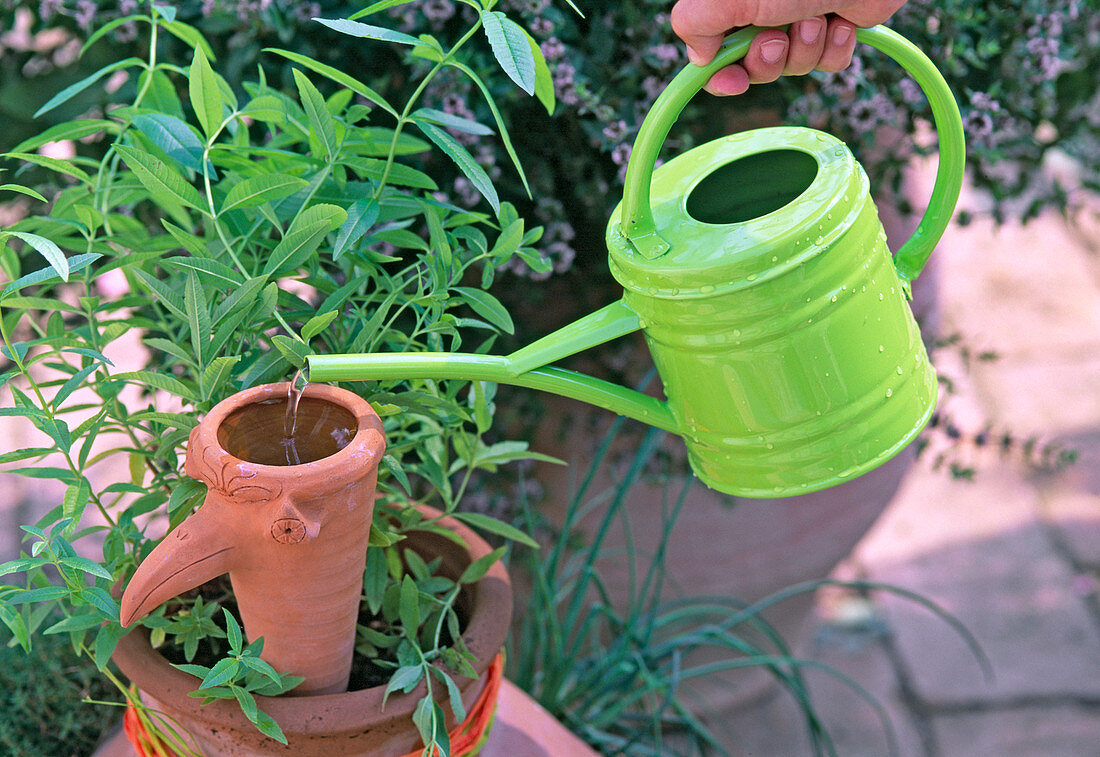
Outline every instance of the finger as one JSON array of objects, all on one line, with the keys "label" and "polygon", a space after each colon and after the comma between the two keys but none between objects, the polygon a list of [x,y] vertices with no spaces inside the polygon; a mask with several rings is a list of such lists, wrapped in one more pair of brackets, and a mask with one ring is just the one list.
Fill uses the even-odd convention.
[{"label": "finger", "polygon": [[856,28],[853,23],[845,19],[837,17],[830,20],[826,31],[824,48],[818,61],[817,68],[822,71],[833,72],[842,70],[850,64],[856,41]]},{"label": "finger", "polygon": [[820,16],[793,23],[788,32],[789,46],[785,67],[783,71],[784,75],[805,75],[816,68],[825,47],[827,24],[824,16]]},{"label": "finger", "polygon": [[714,95],[726,96],[743,94],[749,88],[749,75],[741,65],[733,64],[718,71],[709,81],[705,87],[706,91]]},{"label": "finger", "polygon": [[787,34],[780,30],[767,30],[760,33],[753,41],[747,54],[741,62],[748,74],[750,83],[755,84],[775,81],[782,74],[787,62],[788,51],[790,46]]}]

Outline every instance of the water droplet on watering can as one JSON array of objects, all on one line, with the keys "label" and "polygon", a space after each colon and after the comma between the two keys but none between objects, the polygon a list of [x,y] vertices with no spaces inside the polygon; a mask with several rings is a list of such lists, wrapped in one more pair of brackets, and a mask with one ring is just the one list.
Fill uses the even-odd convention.
[{"label": "water droplet on watering can", "polygon": [[835,303],[836,302],[838,301],[838,296],[834,294],[831,298],[831,302]]},{"label": "water droplet on watering can", "polygon": [[898,375],[902,375],[903,374],[903,370],[901,366],[897,366],[896,369]]},{"label": "water droplet on watering can", "polygon": [[758,278],[756,274],[750,274],[745,278],[749,281],[754,281]]},{"label": "water droplet on watering can", "polygon": [[741,329],[734,329],[733,332],[734,337],[740,337],[741,333]]},{"label": "water droplet on watering can", "polygon": [[878,347],[878,351],[881,353],[882,352],[884,352],[885,348],[883,344],[882,346],[881,343]]},{"label": "water droplet on watering can", "polygon": [[890,292],[892,294],[894,294],[896,290],[895,289],[894,287],[891,287]]},{"label": "water droplet on watering can", "polygon": [[866,292],[867,288],[866,285],[861,286],[861,292]]},{"label": "water droplet on watering can", "polygon": [[892,397],[894,391],[890,388],[888,388],[885,393],[885,396],[888,398]]},{"label": "water droplet on watering can", "polygon": [[643,319],[639,319],[639,327],[643,329],[646,328],[647,324]]},{"label": "water droplet on watering can", "polygon": [[715,291],[715,287],[712,285],[704,285],[699,289],[703,293],[710,293]]},{"label": "water droplet on watering can", "polygon": [[774,449],[774,444],[772,443],[768,443],[764,446],[766,446],[766,448],[770,450]]},{"label": "water droplet on watering can", "polygon": [[783,488],[779,486],[775,486],[773,489],[773,491],[778,493],[783,491]]},{"label": "water droplet on watering can", "polygon": [[877,298],[881,301],[885,300],[884,299],[884,294],[880,293]]},{"label": "water droplet on watering can", "polygon": [[844,196],[843,194],[843,200],[846,202],[850,201],[849,200],[849,195],[845,194]]},{"label": "water droplet on watering can", "polygon": [[773,256],[770,261],[774,263],[778,261],[778,256]]},{"label": "water droplet on watering can", "polygon": [[827,213],[827,219],[832,219],[832,215],[831,213]]}]

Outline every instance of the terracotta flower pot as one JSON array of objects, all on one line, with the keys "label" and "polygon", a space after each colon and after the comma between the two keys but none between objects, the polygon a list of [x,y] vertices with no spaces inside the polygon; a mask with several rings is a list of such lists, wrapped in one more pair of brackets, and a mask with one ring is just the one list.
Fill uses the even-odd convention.
[{"label": "terracotta flower pot", "polygon": [[[126,677],[140,689],[147,704],[181,724],[195,739],[207,757],[249,757],[261,755],[294,755],[298,757],[395,757],[415,751],[422,744],[411,717],[417,702],[424,694],[423,684],[410,694],[394,693],[382,709],[383,686],[335,694],[288,697],[256,697],[259,708],[277,721],[290,742],[285,746],[262,735],[244,716],[236,702],[222,699],[203,706],[202,700],[188,695],[197,688],[198,679],[171,666],[150,644],[147,629],[139,628],[119,641],[113,659]],[[477,659],[472,663],[479,676],[475,679],[456,677],[467,710],[481,693],[489,665],[505,643],[512,612],[512,589],[506,570],[498,561],[464,596],[467,620],[462,639]],[[463,539],[465,548],[444,537],[426,532],[415,532],[406,543],[427,561],[442,556],[441,573],[456,579],[468,564],[491,551],[489,545],[471,530],[450,517],[439,522]],[[449,718],[448,728],[456,726],[443,690],[438,698]],[[426,515],[435,516],[439,512],[421,506]]]},{"label": "terracotta flower pot", "polygon": [[[284,429],[289,384],[272,384],[242,391],[219,403],[190,434],[184,471],[209,485],[204,505],[169,534],[142,562],[122,596],[121,621],[126,626],[169,599],[228,572],[248,640],[264,637],[263,658],[279,671],[306,678],[288,697],[264,699],[260,706],[280,723],[291,744],[286,747],[263,736],[245,719],[236,702],[219,701],[206,706],[190,696],[199,680],[172,667],[151,648],[145,632],[132,633],[121,641],[114,657],[124,672],[148,696],[151,705],[166,712],[192,733],[207,755],[404,755],[420,743],[410,715],[422,693],[390,698],[382,714],[382,689],[345,693],[352,663],[378,468],[385,448],[382,423],[367,402],[353,393],[331,386],[309,385],[301,395],[292,445]],[[463,637],[478,660],[475,669],[481,677],[504,643],[511,614],[511,588],[506,572],[499,563],[465,595],[468,622]],[[466,549],[439,535],[420,534],[408,544],[430,560],[441,556],[443,574],[456,580],[467,564],[490,551],[486,543],[455,520],[443,522],[466,542]],[[464,700],[474,701],[484,684],[477,678],[461,684]]]}]

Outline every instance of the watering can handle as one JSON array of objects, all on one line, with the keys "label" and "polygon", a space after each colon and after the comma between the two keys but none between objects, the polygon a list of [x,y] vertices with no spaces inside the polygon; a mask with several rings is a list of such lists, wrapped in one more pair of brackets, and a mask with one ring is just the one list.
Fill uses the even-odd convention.
[{"label": "watering can handle", "polygon": [[[926,55],[904,37],[882,26],[857,30],[857,39],[888,55],[903,66],[923,90],[930,103],[940,143],[939,164],[930,202],[913,236],[902,245],[894,258],[900,279],[906,282],[916,279],[949,223],[961,189],[965,157],[965,144],[962,123],[957,104],[943,77]],[[665,252],[670,246],[658,237],[650,203],[650,186],[658,154],[672,127],[686,105],[717,71],[745,56],[753,39],[763,29],[748,27],[730,35],[713,61],[705,66],[689,65],[676,76],[657,100],[643,123],[635,142],[625,177],[622,220],[623,234],[638,246]]]}]

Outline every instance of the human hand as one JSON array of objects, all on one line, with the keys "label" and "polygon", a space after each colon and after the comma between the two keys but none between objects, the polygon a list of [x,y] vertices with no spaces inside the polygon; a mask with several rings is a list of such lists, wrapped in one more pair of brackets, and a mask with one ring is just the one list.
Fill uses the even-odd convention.
[{"label": "human hand", "polygon": [[766,26],[790,25],[788,30],[769,29],[761,32],[753,41],[747,54],[740,62],[724,68],[711,78],[705,89],[715,95],[734,95],[744,93],[750,84],[772,82],[781,75],[803,75],[813,70],[838,71],[849,66],[854,49],[856,28],[873,26],[885,21],[904,4],[905,0],[693,0],[677,0],[671,15],[672,29],[686,43],[689,60],[697,65],[704,65],[712,60],[730,29],[749,25]]}]

